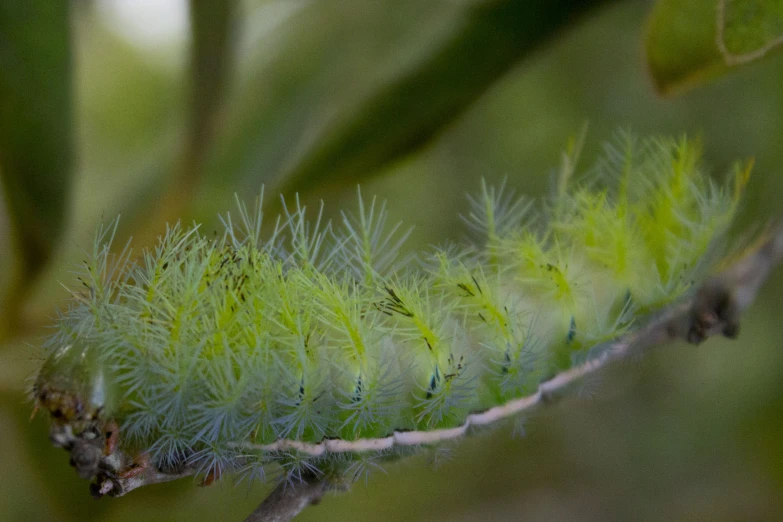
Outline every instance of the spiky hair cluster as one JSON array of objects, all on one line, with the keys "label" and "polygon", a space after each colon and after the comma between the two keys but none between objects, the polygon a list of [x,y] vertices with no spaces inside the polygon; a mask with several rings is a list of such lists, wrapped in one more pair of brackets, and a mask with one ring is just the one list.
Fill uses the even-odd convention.
[{"label": "spiky hair cluster", "polygon": [[[275,462],[290,475],[309,469],[340,469],[349,474],[362,467],[369,455],[358,451],[390,436],[424,444],[431,430],[458,429],[473,415],[533,392],[539,384],[633,326],[635,321],[680,297],[710,270],[715,244],[732,220],[747,173],[737,168],[731,188],[716,184],[700,169],[698,144],[684,140],[640,140],[626,135],[608,146],[594,173],[578,183],[571,180],[572,161],[565,161],[552,198],[539,204],[483,184],[465,217],[478,238],[470,245],[441,249],[402,263],[396,256],[406,235],[397,227],[387,227],[384,205],[360,198],[356,214],[344,213],[339,224],[322,223],[319,211],[311,221],[298,200],[270,225],[263,224],[260,198],[253,209],[238,201],[238,214],[224,216],[225,231],[217,237],[204,236],[197,227],[171,226],[156,247],[132,263],[128,248],[118,255],[109,254],[113,227],[99,232],[92,258],[85,263],[71,307],[63,313],[36,387],[74,393],[119,424],[123,448],[149,454],[156,469],[172,471],[187,465],[215,474],[242,468],[254,473]],[[381,443],[386,458],[401,452]]]}]

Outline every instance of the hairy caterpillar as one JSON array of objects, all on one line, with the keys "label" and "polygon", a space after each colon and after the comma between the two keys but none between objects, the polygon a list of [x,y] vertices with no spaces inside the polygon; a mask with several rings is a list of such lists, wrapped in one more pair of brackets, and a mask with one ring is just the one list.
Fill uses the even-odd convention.
[{"label": "hairy caterpillar", "polygon": [[102,228],[78,279],[84,289],[74,292],[71,306],[60,317],[57,332],[46,342],[47,356],[32,387],[36,405],[51,411],[53,442],[72,451],[72,462],[81,476],[95,480],[96,493],[122,493],[112,481],[143,473],[178,475],[188,468],[211,479],[238,470],[254,475],[275,463],[290,477],[308,469],[354,477],[369,458],[395,458],[421,446],[461,436],[474,427],[496,423],[513,415],[517,402],[555,374],[592,355],[644,317],[679,298],[712,269],[715,246],[735,215],[749,171],[736,168],[729,189],[714,184],[700,169],[698,144],[685,140],[624,138],[606,146],[605,157],[585,183],[569,187],[570,165],[561,174],[556,196],[534,212],[532,202],[483,185],[465,221],[481,235],[475,244],[436,250],[415,262],[395,262],[404,236],[396,226],[386,232],[384,206],[360,202],[357,215],[345,214],[339,227],[307,220],[304,207],[285,208],[268,237],[262,238],[261,202],[252,211],[239,202],[239,219],[225,215],[225,232],[215,239],[202,236],[197,227],[171,226],[157,246],[132,263],[128,247],[116,256],[109,253],[114,227]]}]

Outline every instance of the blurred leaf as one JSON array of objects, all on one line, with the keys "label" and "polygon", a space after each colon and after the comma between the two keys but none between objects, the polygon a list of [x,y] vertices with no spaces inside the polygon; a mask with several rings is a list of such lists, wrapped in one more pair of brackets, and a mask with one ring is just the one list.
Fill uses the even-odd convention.
[{"label": "blurred leaf", "polygon": [[189,104],[188,141],[186,154],[189,167],[183,176],[190,177],[195,176],[205,152],[210,144],[225,87],[233,72],[233,44],[237,37],[237,26],[234,22],[238,2],[234,0],[225,0],[218,2],[206,2],[198,0],[190,0],[191,31],[190,96]]},{"label": "blurred leaf", "polygon": [[342,119],[338,127],[329,129],[285,172],[279,189],[282,193],[305,192],[324,182],[352,183],[370,175],[380,167],[425,145],[461,113],[519,60],[528,54],[578,13],[600,2],[584,0],[496,0],[466,2],[462,22],[455,25],[451,37],[443,41],[440,47],[410,67],[402,68],[375,92],[354,114]]},{"label": "blurred leaf", "polygon": [[646,39],[647,58],[656,87],[660,92],[665,94],[685,88],[725,72],[728,68],[716,44],[716,0],[659,0],[655,5],[649,17]]},{"label": "blurred leaf", "polygon": [[76,67],[76,117],[78,128],[79,172],[74,201],[73,224],[73,237],[82,245],[92,237],[97,222],[122,213],[121,233],[127,235],[133,231],[137,222],[148,219],[151,207],[163,192],[184,143],[183,71],[184,45],[175,51],[177,59],[171,61],[173,48],[161,48],[158,54],[150,55],[112,29],[102,17],[99,9],[87,4],[74,3],[73,15],[77,36],[74,48]]},{"label": "blurred leaf", "polygon": [[649,17],[646,41],[647,58],[656,87],[661,93],[666,94],[682,91],[711,78],[724,74],[734,66],[750,62],[763,56],[771,49],[783,43],[783,0],[658,0]]},{"label": "blurred leaf", "polygon": [[772,48],[783,44],[783,0],[719,0],[718,28],[719,32],[718,43],[728,63],[744,63],[759,58]]},{"label": "blurred leaf", "polygon": [[210,171],[215,177],[234,173],[257,177],[261,173],[277,181],[276,192],[307,192],[326,184],[348,184],[370,176],[389,163],[427,145],[442,129],[455,120],[505,73],[553,33],[602,0],[464,0],[460,2],[429,2],[411,1],[367,3],[340,1],[310,2],[285,29],[299,38],[281,43],[278,62],[273,58],[249,87],[248,103],[236,110],[238,119]]},{"label": "blurred leaf", "polygon": [[[187,117],[184,142],[170,178],[162,180],[165,185],[164,194],[157,197],[156,206],[146,217],[146,223],[136,230],[136,239],[142,244],[153,241],[164,223],[175,221],[181,217],[202,177],[204,160],[211,147],[226,87],[233,74],[234,52],[234,43],[237,37],[236,13],[238,8],[238,0],[225,0],[218,2],[191,0],[189,4],[191,31],[188,80]],[[156,188],[156,192],[160,192],[161,188]]]},{"label": "blurred leaf", "polygon": [[72,153],[72,129],[71,125],[72,95],[69,2],[52,2],[48,0],[4,0],[0,6],[0,170],[15,246],[19,251],[19,274],[12,286],[9,310],[4,315],[8,321],[10,313],[15,313],[31,281],[41,270],[50,257],[64,229],[71,179]]}]

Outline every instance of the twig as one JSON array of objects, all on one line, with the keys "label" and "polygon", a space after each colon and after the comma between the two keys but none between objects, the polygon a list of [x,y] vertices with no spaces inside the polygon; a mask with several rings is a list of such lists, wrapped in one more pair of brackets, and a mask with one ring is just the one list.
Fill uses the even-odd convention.
[{"label": "twig", "polygon": [[294,483],[284,482],[277,486],[274,490],[248,518],[244,522],[287,522],[291,520],[309,505],[318,503],[322,497],[329,489],[329,482],[321,476],[311,475],[302,476],[301,482]]},{"label": "twig", "polygon": [[110,478],[106,476],[99,476],[95,483],[91,485],[91,493],[95,498],[99,498],[105,495],[116,497],[122,496],[133,490],[143,486],[166,482],[194,475],[196,470],[192,468],[186,468],[180,473],[164,473],[156,470],[151,466],[149,466],[137,475],[124,476],[115,478]]}]

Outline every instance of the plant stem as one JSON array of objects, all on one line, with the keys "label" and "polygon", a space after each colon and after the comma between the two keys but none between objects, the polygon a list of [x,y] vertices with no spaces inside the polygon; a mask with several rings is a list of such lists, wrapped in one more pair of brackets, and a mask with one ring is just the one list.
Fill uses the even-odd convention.
[{"label": "plant stem", "polygon": [[274,490],[248,518],[244,522],[286,522],[291,520],[309,505],[317,504],[323,496],[329,489],[329,483],[324,477],[312,474],[302,476],[301,481],[296,483],[284,482],[277,486]]}]

